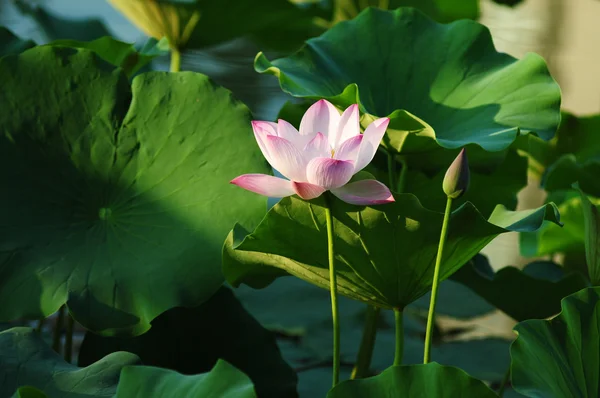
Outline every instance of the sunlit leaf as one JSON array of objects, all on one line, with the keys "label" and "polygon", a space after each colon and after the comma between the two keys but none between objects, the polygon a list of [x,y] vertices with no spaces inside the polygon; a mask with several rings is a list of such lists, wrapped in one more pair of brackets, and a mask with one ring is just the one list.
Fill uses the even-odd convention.
[{"label": "sunlit leaf", "polygon": [[488,30],[476,22],[464,20],[445,25],[438,24],[412,8],[401,8],[393,12],[369,8],[355,19],[338,24],[318,38],[312,39],[297,54],[270,62],[263,53],[257,56],[254,67],[257,71],[277,76],[282,89],[294,96],[313,99],[325,98],[342,108],[358,101],[365,115],[361,122],[366,125],[375,117],[389,116],[392,120],[383,144],[390,150],[403,153],[430,151],[439,147],[457,148],[474,143],[489,151],[497,151],[507,148],[520,133],[534,132],[544,139],[551,139],[559,123],[560,89],[550,75],[543,59],[535,54],[528,54],[520,61],[495,50]]},{"label": "sunlit leaf", "polygon": [[[443,214],[425,209],[413,194],[396,195],[396,203],[372,207],[361,207],[349,205],[337,200],[332,201],[339,293],[370,304],[386,308],[402,308],[430,291]],[[325,289],[329,288],[325,218],[322,197],[309,203],[293,197],[283,199],[272,208],[255,231],[247,236],[244,230],[236,226],[227,239],[224,248],[223,269],[226,279],[235,286],[244,283],[254,287],[263,287],[277,277],[288,273]],[[546,205],[534,210],[511,212],[499,205],[487,221],[469,202],[453,211],[440,277],[441,281],[448,278],[499,234],[509,231],[532,231],[538,229],[545,219],[558,223],[558,214],[554,205]]]},{"label": "sunlit leaf", "polygon": [[0,143],[1,183],[4,188],[0,209],[1,228],[0,284],[0,320],[9,320],[24,317],[38,318],[54,313],[65,301],[75,319],[89,329],[106,334],[139,334],[150,328],[150,321],[165,310],[178,306],[196,306],[211,296],[224,281],[219,266],[222,243],[231,227],[238,221],[252,229],[264,214],[266,199],[227,184],[232,178],[249,171],[266,173],[270,170],[256,145],[250,126],[250,114],[244,105],[232,99],[229,91],[215,85],[204,75],[188,72],[173,74],[154,72],[137,76],[130,85],[122,72],[113,68],[89,51],[43,46],[0,59],[0,103],[4,104],[0,117],[3,133]]}]

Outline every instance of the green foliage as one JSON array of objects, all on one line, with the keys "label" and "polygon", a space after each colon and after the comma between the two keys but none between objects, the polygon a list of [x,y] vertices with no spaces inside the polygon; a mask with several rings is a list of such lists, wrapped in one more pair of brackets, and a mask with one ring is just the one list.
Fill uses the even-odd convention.
[{"label": "green foliage", "polygon": [[204,75],[192,73],[148,73],[136,77],[130,86],[122,72],[114,69],[89,51],[44,46],[0,59],[0,101],[3,105],[0,120],[4,133],[0,141],[1,184],[4,188],[0,209],[0,217],[3,221],[0,290],[0,320],[48,316],[66,302],[74,318],[89,329],[106,334],[140,334],[148,329],[153,318],[171,307],[197,305],[212,295],[223,282],[219,264],[222,243],[233,224],[239,222],[251,229],[264,214],[265,199],[229,185],[227,181],[249,170],[268,174],[269,170],[256,145],[250,127],[250,116],[246,107],[232,98],[227,90],[216,86]]},{"label": "green foliage", "polygon": [[542,142],[534,137],[519,140],[518,147],[528,153],[534,169],[539,175],[543,177],[542,184],[545,190],[551,192],[570,190],[573,183],[578,182],[585,193],[596,197],[600,196],[600,185],[596,177],[600,169],[600,141],[597,133],[600,128],[600,115],[595,115],[579,117],[563,111],[560,125],[555,138],[549,142]]},{"label": "green foliage", "polygon": [[600,288],[587,288],[565,298],[562,303],[562,313],[551,321],[539,320],[529,320],[521,323],[514,327],[519,336],[511,346],[512,367],[512,384],[517,391],[528,397],[597,397],[600,384],[600,337],[599,333],[600,323]]},{"label": "green foliage", "polygon": [[597,208],[580,189],[579,189],[584,218],[585,242],[585,249],[588,274],[589,278],[593,285],[600,285],[600,253],[598,252],[600,249],[600,216]]},{"label": "green foliage", "polygon": [[420,396],[425,397],[448,398],[460,397],[471,398],[492,398],[498,396],[482,382],[471,377],[461,369],[440,365],[436,363],[430,363],[425,365],[395,366],[387,369],[378,376],[365,379],[344,381],[330,391],[326,398],[398,397],[415,397]]},{"label": "green foliage", "polygon": [[467,286],[497,308],[518,321],[522,321],[534,318],[547,318],[556,314],[560,311],[560,303],[562,298],[587,286],[587,282],[583,276],[577,273],[567,273],[556,264],[549,262],[536,262],[528,264],[523,270],[510,266],[502,268],[498,272],[494,272],[484,256],[478,255],[469,263],[452,276],[452,279],[458,281]]},{"label": "green foliage", "polygon": [[209,373],[189,376],[181,374],[171,370],[145,366],[127,367],[123,370],[115,398],[144,398],[148,397],[157,398],[183,397],[230,398],[256,398],[257,396],[250,380],[246,375],[225,361],[219,360],[215,366]]},{"label": "green foliage", "polygon": [[573,253],[584,252],[584,244],[585,236],[583,214],[581,204],[581,198],[574,192],[551,193],[548,199],[558,203],[558,207],[564,227],[560,228],[555,225],[545,225],[534,233],[524,233],[520,235],[520,246],[521,254],[528,257],[541,256],[560,252],[565,253]]},{"label": "green foliage", "polygon": [[137,355],[147,365],[170,369],[186,374],[194,374],[208,372],[221,358],[242,371],[251,379],[258,396],[287,397],[296,397],[297,375],[282,358],[273,333],[265,329],[249,314],[235,297],[230,289],[222,287],[207,301],[197,308],[174,308],[163,313],[152,321],[152,328],[143,335],[132,338],[103,337],[88,332],[82,344],[79,357],[79,366],[86,366],[113,352],[126,351]]},{"label": "green foliage", "polygon": [[106,36],[90,42],[77,41],[73,40],[60,40],[52,42],[49,45],[56,47],[64,47],[91,50],[104,60],[117,67],[121,67],[128,76],[132,76],[143,67],[152,61],[156,56],[168,54],[168,45],[166,48],[166,39],[146,47],[138,52],[133,45],[116,40],[111,37]]},{"label": "green foliage", "polygon": [[[410,194],[396,195],[396,202],[376,207],[361,207],[349,205],[337,200],[332,201],[331,208],[334,226],[339,293],[354,299],[385,308],[402,308],[430,291],[439,233],[443,215],[423,208],[416,197]],[[223,271],[226,279],[235,286],[244,283],[254,287],[263,287],[277,277],[288,273],[321,287],[328,288],[328,273],[324,210],[321,197],[309,203],[289,196],[272,208],[254,232],[247,236],[245,231],[237,226],[230,234],[224,246]],[[499,234],[509,231],[533,231],[540,227],[545,219],[558,223],[558,215],[553,204],[528,211],[512,212],[498,206],[487,222],[471,203],[467,203],[453,212],[440,277],[440,281],[448,278]]]},{"label": "green foliage", "polygon": [[325,98],[341,108],[357,102],[365,114],[361,122],[366,125],[375,117],[390,116],[391,123],[383,143],[388,150],[403,153],[431,151],[440,147],[457,148],[474,143],[489,151],[497,151],[507,148],[520,133],[533,132],[545,139],[552,138],[559,122],[560,89],[550,75],[541,57],[531,54],[518,61],[508,55],[495,52],[488,30],[476,22],[464,20],[445,25],[438,24],[413,9],[402,8],[392,12],[368,8],[355,19],[338,24],[318,38],[309,40],[306,46],[294,55],[271,62],[262,53],[256,57],[255,70],[277,76],[282,89],[293,96],[312,99]]},{"label": "green foliage", "polygon": [[[8,397],[15,393],[20,386],[27,386],[40,389],[50,397],[63,398],[85,398],[112,397],[116,391],[121,369],[126,366],[139,363],[139,358],[133,354],[121,352],[111,354],[85,368],[79,368],[64,361],[61,356],[52,350],[33,329],[21,327],[0,332],[0,367],[2,374],[0,381],[0,396]],[[29,388],[21,388],[16,396],[27,397],[40,397]]]}]

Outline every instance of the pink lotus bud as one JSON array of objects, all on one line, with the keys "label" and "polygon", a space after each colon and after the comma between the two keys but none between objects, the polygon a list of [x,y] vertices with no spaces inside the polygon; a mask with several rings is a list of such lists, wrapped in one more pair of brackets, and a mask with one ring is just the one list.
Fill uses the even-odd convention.
[{"label": "pink lotus bud", "polygon": [[470,175],[468,161],[465,149],[463,148],[446,172],[443,182],[443,192],[450,198],[455,199],[463,195],[467,191],[470,180]]}]

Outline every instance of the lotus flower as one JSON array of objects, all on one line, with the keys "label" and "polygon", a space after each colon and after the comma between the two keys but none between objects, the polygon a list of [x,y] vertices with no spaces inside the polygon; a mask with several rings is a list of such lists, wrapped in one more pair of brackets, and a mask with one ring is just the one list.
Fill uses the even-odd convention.
[{"label": "lotus flower", "polygon": [[257,142],[263,154],[272,167],[288,179],[262,174],[246,174],[233,179],[231,183],[253,192],[266,196],[280,198],[296,194],[302,198],[308,200],[316,198],[328,191],[347,203],[358,205],[372,205],[393,202],[394,198],[388,188],[377,180],[369,179],[349,183],[352,177],[371,162],[389,123],[388,117],[374,120],[361,135],[360,129],[358,104],[350,106],[340,115],[337,109],[326,100],[320,100],[310,107],[301,120],[299,131],[289,123],[281,119],[276,123],[261,121],[253,121],[252,125]]}]

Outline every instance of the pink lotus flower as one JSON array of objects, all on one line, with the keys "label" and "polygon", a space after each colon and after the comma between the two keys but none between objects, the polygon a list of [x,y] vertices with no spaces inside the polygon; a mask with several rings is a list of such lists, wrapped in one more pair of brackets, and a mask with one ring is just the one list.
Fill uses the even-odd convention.
[{"label": "pink lotus flower", "polygon": [[277,123],[262,121],[253,121],[252,125],[257,142],[263,154],[272,167],[288,179],[262,174],[245,174],[234,179],[230,182],[252,192],[267,196],[279,198],[296,194],[306,200],[317,198],[327,190],[347,203],[359,205],[372,205],[393,202],[394,198],[388,188],[377,180],[369,179],[348,183],[352,177],[371,162],[389,123],[388,117],[374,120],[361,135],[359,123],[359,110],[356,104],[349,107],[340,115],[337,109],[326,100],[320,100],[311,106],[302,118],[299,131],[286,121],[280,119]]}]

